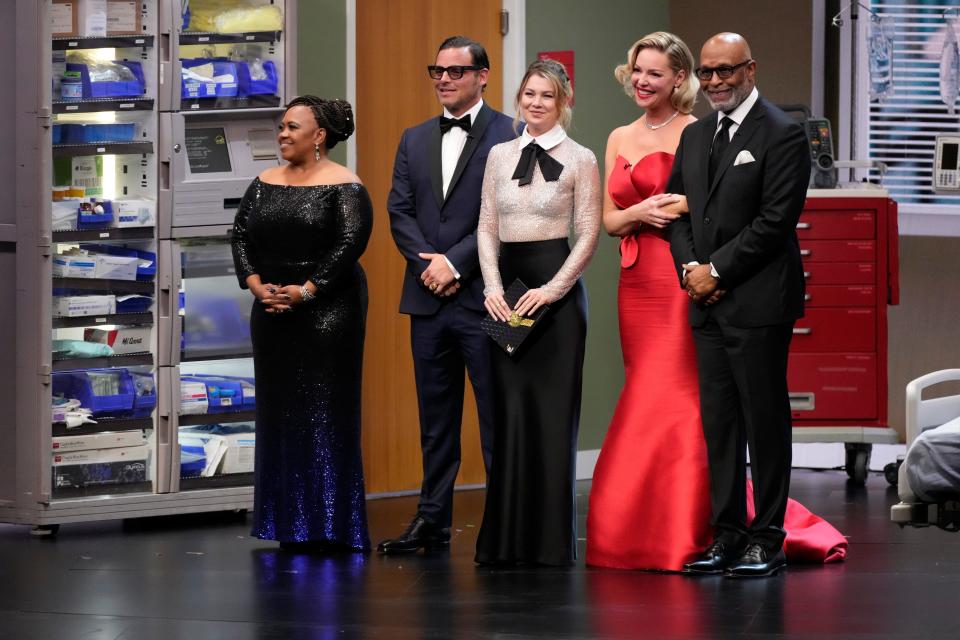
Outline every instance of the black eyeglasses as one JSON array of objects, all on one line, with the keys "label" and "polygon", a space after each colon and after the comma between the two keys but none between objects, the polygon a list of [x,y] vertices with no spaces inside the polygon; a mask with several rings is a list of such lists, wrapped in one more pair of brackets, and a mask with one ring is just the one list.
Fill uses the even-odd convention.
[{"label": "black eyeglasses", "polygon": [[695,70],[695,75],[702,81],[710,81],[715,72],[720,79],[728,79],[739,69],[752,62],[752,59],[748,59],[743,62],[732,66],[726,65],[713,68],[709,67],[700,67]]},{"label": "black eyeglasses", "polygon": [[435,80],[441,80],[445,72],[446,72],[451,80],[458,80],[462,78],[465,71],[477,71],[485,69],[485,67],[476,65],[458,65],[446,67],[435,65],[428,65],[427,70],[431,78]]}]

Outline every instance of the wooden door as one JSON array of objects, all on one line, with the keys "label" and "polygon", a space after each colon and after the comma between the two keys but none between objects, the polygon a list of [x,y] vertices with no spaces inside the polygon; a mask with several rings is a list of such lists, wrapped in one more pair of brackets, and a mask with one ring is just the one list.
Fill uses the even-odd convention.
[{"label": "wooden door", "polygon": [[[369,297],[363,383],[363,446],[367,491],[373,493],[419,489],[422,476],[418,414],[411,353],[408,317],[398,312],[404,263],[392,239],[386,207],[396,147],[403,130],[442,112],[425,68],[435,62],[437,46],[449,35],[464,35],[485,44],[492,68],[484,100],[497,109],[502,107],[502,38],[499,27],[501,0],[477,0],[467,3],[432,0],[358,0],[356,4],[357,78],[356,110],[358,172],[373,200],[376,224],[362,263],[368,277]],[[485,481],[474,397],[467,382],[462,439],[463,461],[457,484],[481,484]]]}]

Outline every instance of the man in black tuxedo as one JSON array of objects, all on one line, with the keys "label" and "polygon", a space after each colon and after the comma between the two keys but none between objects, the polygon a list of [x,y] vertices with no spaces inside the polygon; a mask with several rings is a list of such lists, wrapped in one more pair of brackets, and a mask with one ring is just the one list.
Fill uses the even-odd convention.
[{"label": "man in black tuxedo", "polygon": [[488,107],[481,98],[489,73],[488,55],[480,43],[457,35],[442,42],[434,65],[427,67],[444,114],[404,131],[396,154],[392,187],[387,203],[393,237],[407,263],[399,311],[411,315],[411,337],[420,419],[423,479],[417,515],[401,536],[379,543],[380,553],[405,553],[449,543],[454,482],[461,462],[460,439],[464,393],[464,366],[468,372],[477,400],[483,456],[488,474],[493,447],[493,425],[488,336],[480,329],[484,311],[483,283],[479,268],[476,237],[483,175],[490,147],[516,137],[511,118]]},{"label": "man in black tuxedo", "polygon": [[[671,247],[683,287],[687,290],[697,356],[702,416],[710,470],[714,542],[699,559],[684,566],[690,573],[721,573],[733,577],[773,575],[786,565],[782,548],[791,466],[791,417],[786,378],[788,353],[794,322],[803,315],[804,279],[795,228],[804,203],[811,167],[810,153],[802,126],[763,98],[755,88],[756,66],[744,37],[722,32],[704,43],[697,72],[702,91],[716,114],[688,126],[682,134],[667,191],[686,195],[690,214],[671,224]],[[749,447],[756,517],[746,528],[746,475],[745,444]]]}]

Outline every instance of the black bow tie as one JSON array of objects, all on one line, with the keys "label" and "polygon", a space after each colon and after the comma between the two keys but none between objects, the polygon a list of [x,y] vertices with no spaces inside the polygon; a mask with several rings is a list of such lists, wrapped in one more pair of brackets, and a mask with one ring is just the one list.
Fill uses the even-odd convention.
[{"label": "black bow tie", "polygon": [[452,127],[461,127],[465,132],[469,132],[471,128],[471,117],[469,113],[467,115],[459,119],[448,118],[444,116],[440,116],[439,125],[442,134],[447,133]]},{"label": "black bow tie", "polygon": [[548,154],[546,150],[541,147],[535,141],[528,144],[523,150],[511,179],[519,179],[518,187],[530,184],[533,177],[535,164],[538,164],[545,181],[558,181],[564,166]]}]

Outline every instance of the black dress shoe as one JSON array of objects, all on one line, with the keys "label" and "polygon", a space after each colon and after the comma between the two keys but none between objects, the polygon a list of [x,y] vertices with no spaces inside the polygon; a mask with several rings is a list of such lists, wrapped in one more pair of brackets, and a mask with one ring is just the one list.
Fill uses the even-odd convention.
[{"label": "black dress shoe", "polygon": [[725,577],[738,578],[762,577],[771,576],[785,568],[786,564],[785,552],[781,549],[775,551],[768,549],[757,543],[752,543],[747,546],[740,558],[729,566],[725,572]]},{"label": "black dress shoe", "polygon": [[418,514],[407,528],[399,537],[382,541],[378,544],[377,551],[382,554],[393,554],[414,553],[421,548],[428,549],[449,545],[450,539],[449,529],[438,527],[435,523]]},{"label": "black dress shoe", "polygon": [[741,553],[740,549],[724,542],[716,541],[707,548],[701,557],[694,561],[683,565],[683,572],[693,574],[721,574],[728,566],[739,558]]}]

